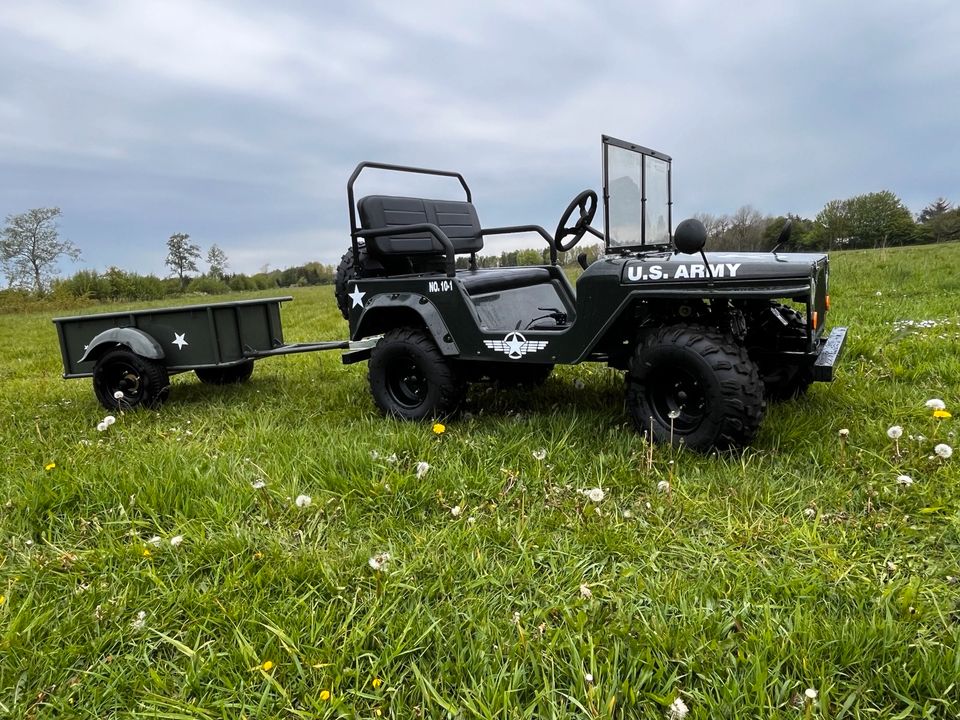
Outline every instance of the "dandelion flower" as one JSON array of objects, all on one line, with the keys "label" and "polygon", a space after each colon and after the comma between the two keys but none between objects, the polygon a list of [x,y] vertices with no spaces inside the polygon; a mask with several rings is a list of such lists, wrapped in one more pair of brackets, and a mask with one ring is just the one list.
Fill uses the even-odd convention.
[{"label": "dandelion flower", "polygon": [[454,518],[458,517],[461,515],[462,509],[460,505],[457,505],[450,509],[451,514]]},{"label": "dandelion flower", "polygon": [[379,689],[382,685],[382,680],[378,677],[374,677],[372,680],[371,684],[374,689]]},{"label": "dandelion flower", "polygon": [[668,417],[672,420],[679,418],[681,414],[681,410],[679,409],[674,409],[668,412]]},{"label": "dandelion flower", "polygon": [[155,535],[147,540],[147,543],[157,548],[161,543],[162,540],[160,536]]},{"label": "dandelion flower", "polygon": [[887,434],[890,439],[897,440],[902,436],[903,432],[903,428],[899,425],[895,425],[888,428]]},{"label": "dandelion flower", "polygon": [[848,437],[851,431],[847,428],[843,428],[838,431],[839,438],[844,438],[844,439]]},{"label": "dandelion flower", "polygon": [[182,535],[177,535],[172,537],[171,537],[169,541],[170,545],[174,547],[178,547],[182,543],[184,539]]},{"label": "dandelion flower", "polygon": [[912,477],[905,474],[900,474],[896,480],[897,484],[908,487],[912,485],[914,481]]},{"label": "dandelion flower", "polygon": [[369,558],[368,565],[375,571],[384,571],[391,558],[390,554],[387,552],[380,552]]},{"label": "dandelion flower", "polygon": [[442,435],[447,430],[444,424],[437,422],[432,426],[432,430],[435,435]]},{"label": "dandelion flower", "polygon": [[584,679],[586,683],[591,684],[594,682],[594,678],[592,674],[588,672],[584,674]]},{"label": "dandelion flower", "polygon": [[573,381],[574,388],[578,390],[582,390],[585,386],[584,382],[581,379],[577,378]]},{"label": "dandelion flower", "polygon": [[582,598],[587,599],[592,598],[592,592],[590,588],[585,584],[581,584],[579,588],[579,593]]},{"label": "dandelion flower", "polygon": [[953,451],[952,446],[942,443],[935,446],[934,451],[935,454],[942,459],[949,459],[952,455]]},{"label": "dandelion flower", "polygon": [[331,697],[331,692],[325,689],[321,691],[319,695],[319,699],[324,702],[329,700]]},{"label": "dandelion flower", "polygon": [[430,469],[431,468],[430,464],[424,461],[419,461],[416,466],[416,478],[421,479],[425,476]]},{"label": "dandelion flower", "polygon": [[131,621],[131,628],[135,631],[142,631],[145,627],[146,624],[145,620],[147,613],[141,609],[137,614],[134,620]]},{"label": "dandelion flower", "polygon": [[142,556],[145,557],[151,557],[152,553],[151,552],[148,548],[144,548],[142,552]]},{"label": "dandelion flower", "polygon": [[268,672],[274,668],[275,664],[272,660],[266,660],[259,666],[264,672]]},{"label": "dandelion flower", "polygon": [[48,462],[44,467],[45,471],[50,471],[56,468],[56,463],[54,462]]},{"label": "dandelion flower", "polygon": [[601,488],[597,487],[598,488],[593,488],[586,492],[587,497],[593,502],[598,503],[602,501],[605,496],[605,492]]},{"label": "dandelion flower", "polygon": [[818,691],[813,688],[807,688],[804,692],[805,697],[811,701],[816,699],[818,695]]},{"label": "dandelion flower", "polygon": [[943,410],[946,408],[945,404],[943,400],[938,398],[928,399],[925,403],[925,407],[934,411],[939,410]]},{"label": "dandelion flower", "polygon": [[296,506],[300,508],[308,507],[312,503],[312,499],[309,495],[301,494],[296,497],[295,502]]},{"label": "dandelion flower", "polygon": [[547,454],[546,450],[542,448],[535,450],[532,453],[533,458],[539,461],[545,460]]},{"label": "dandelion flower", "polygon": [[122,390],[118,390],[113,393],[113,395],[114,399],[119,400],[123,399],[124,397],[124,393]]},{"label": "dandelion flower", "polygon": [[103,421],[108,427],[114,424],[115,424],[116,420],[115,416],[111,415],[108,415],[104,417]]},{"label": "dandelion flower", "polygon": [[668,709],[667,716],[670,720],[682,720],[689,714],[689,709],[682,699],[678,697],[671,704]]},{"label": "dandelion flower", "polygon": [[669,493],[671,489],[670,483],[666,480],[660,480],[657,485],[657,491],[663,493]]},{"label": "dandelion flower", "polygon": [[387,462],[390,463],[395,463],[398,461],[398,457],[395,452],[391,454],[391,455],[386,458]]},{"label": "dandelion flower", "polygon": [[102,421],[97,424],[96,428],[98,432],[103,432],[107,430],[108,426],[105,422]]},{"label": "dandelion flower", "polygon": [[251,487],[256,490],[264,488],[266,486],[266,482],[262,479],[257,479],[251,482]]},{"label": "dandelion flower", "polygon": [[816,515],[816,511],[813,507],[809,507],[804,509],[804,514],[805,518],[810,519],[814,519]]},{"label": "dandelion flower", "polygon": [[940,419],[947,419],[952,417],[952,414],[948,411],[944,409],[937,409],[933,411],[933,417]]}]

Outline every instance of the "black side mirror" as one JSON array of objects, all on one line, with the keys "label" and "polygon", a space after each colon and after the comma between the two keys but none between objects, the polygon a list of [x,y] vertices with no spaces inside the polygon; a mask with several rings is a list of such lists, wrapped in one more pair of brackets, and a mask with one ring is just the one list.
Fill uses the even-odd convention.
[{"label": "black side mirror", "polygon": [[702,251],[705,245],[707,237],[706,229],[702,222],[694,218],[681,221],[674,230],[673,239],[677,251],[687,254],[694,254]]}]

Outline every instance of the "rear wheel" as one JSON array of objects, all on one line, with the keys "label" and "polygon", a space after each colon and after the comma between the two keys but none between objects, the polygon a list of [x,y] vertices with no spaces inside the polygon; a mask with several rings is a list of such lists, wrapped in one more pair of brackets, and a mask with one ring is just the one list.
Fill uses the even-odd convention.
[{"label": "rear wheel", "polygon": [[762,384],[756,367],[747,354],[729,335],[702,326],[670,326],[652,331],[641,341],[632,358],[627,376],[626,405],[637,429],[645,434],[652,432],[654,441],[680,443],[700,452],[746,446],[758,431],[765,409]]},{"label": "rear wheel", "polygon": [[96,397],[104,408],[112,410],[142,407],[157,408],[165,401],[169,394],[169,378],[165,367],[161,362],[140,356],[124,348],[118,348],[105,353],[96,363],[93,372],[93,384]]},{"label": "rear wheel", "polygon": [[386,415],[413,420],[446,416],[455,413],[465,397],[466,385],[457,372],[441,353],[434,342],[425,331],[414,328],[397,328],[387,331],[372,351],[368,366],[368,377],[372,396],[379,409]]},{"label": "rear wheel", "polygon": [[251,377],[254,367],[254,360],[248,360],[237,364],[223,367],[205,368],[199,368],[194,371],[200,381],[206,384],[220,385],[237,384],[244,382]]},{"label": "rear wheel", "polygon": [[[350,306],[349,289],[348,284],[358,277],[354,265],[354,255],[352,246],[342,257],[336,269],[334,286],[337,305],[344,319],[348,319]],[[361,250],[361,258],[363,254],[363,250]]]}]

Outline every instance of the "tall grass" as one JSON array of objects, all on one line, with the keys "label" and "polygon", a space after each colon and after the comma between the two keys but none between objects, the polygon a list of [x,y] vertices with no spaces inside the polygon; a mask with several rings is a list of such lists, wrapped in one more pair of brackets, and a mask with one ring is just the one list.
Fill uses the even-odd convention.
[{"label": "tall grass", "polygon": [[[316,717],[663,718],[678,697],[696,718],[955,717],[960,713],[960,585],[960,455],[944,461],[932,453],[935,443],[956,444],[957,419],[934,419],[923,402],[937,396],[956,411],[960,370],[960,246],[841,253],[833,257],[831,324],[851,326],[847,350],[833,385],[817,385],[801,400],[773,406],[754,445],[740,456],[705,457],[657,446],[649,472],[644,442],[627,426],[620,376],[600,366],[561,367],[540,391],[471,394],[468,413],[437,436],[428,425],[383,420],[373,411],[362,366],[341,366],[335,353],[300,355],[260,362],[249,384],[217,389],[177,375],[171,400],[159,413],[127,413],[102,434],[94,429],[103,416],[86,381],[63,382],[49,313],[0,317],[0,464],[0,712],[16,717],[312,718]],[[329,288],[304,288],[283,311],[290,342],[345,336]],[[885,431],[894,423],[904,427],[899,457]],[[368,561],[382,552],[391,557],[379,572]],[[602,488],[599,503],[581,491]]]}]

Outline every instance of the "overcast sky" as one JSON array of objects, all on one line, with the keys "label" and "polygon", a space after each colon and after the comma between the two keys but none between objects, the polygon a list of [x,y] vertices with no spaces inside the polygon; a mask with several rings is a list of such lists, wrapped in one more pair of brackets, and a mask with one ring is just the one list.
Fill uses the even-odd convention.
[{"label": "overcast sky", "polygon": [[[828,200],[889,188],[915,212],[940,195],[960,202],[960,3],[950,2],[746,2],[737,4],[687,0],[596,2],[517,0],[322,3],[224,0],[2,0],[0,18],[0,216],[55,204],[63,209],[61,232],[83,250],[82,267],[118,267],[163,275],[166,238],[183,231],[205,249],[215,242],[227,252],[232,270],[248,272],[309,261],[336,262],[350,239],[344,184],[357,161],[375,160],[458,170],[467,176],[483,225],[538,223],[552,231],[562,210],[577,191],[600,186],[600,136],[605,132],[672,155],[675,220],[698,212],[731,213],[745,203],[771,215],[793,212],[813,217]],[[399,191],[395,184],[371,178],[360,192]]]}]

